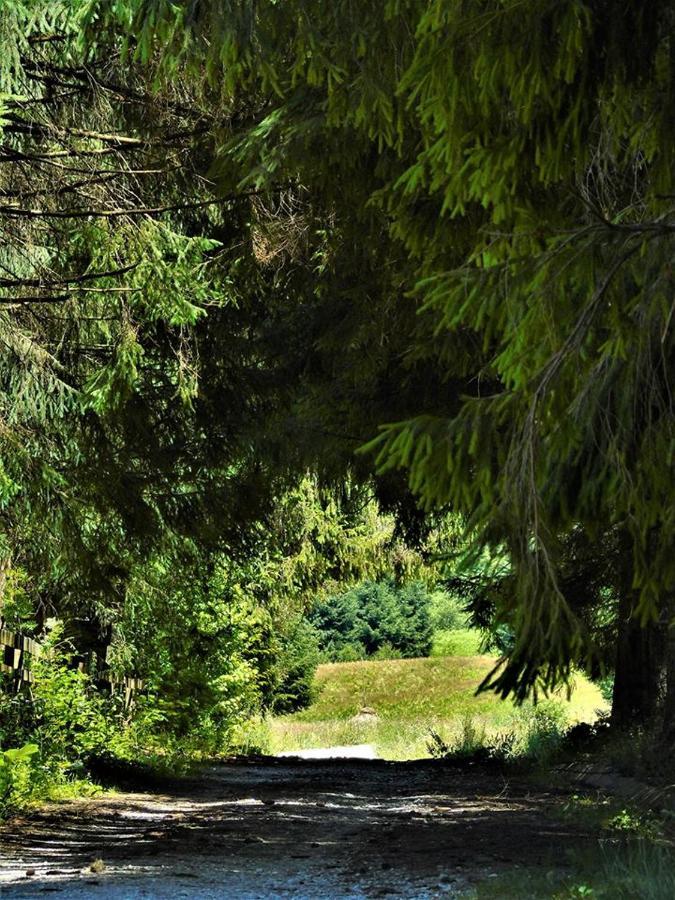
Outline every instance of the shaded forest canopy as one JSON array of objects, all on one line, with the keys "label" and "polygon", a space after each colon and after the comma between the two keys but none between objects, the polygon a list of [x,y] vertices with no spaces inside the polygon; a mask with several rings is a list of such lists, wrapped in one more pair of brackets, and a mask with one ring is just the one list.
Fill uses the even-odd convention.
[{"label": "shaded forest canopy", "polygon": [[[315,600],[373,578],[440,583],[460,597],[476,625],[509,638],[483,688],[523,699],[537,687],[554,688],[579,666],[595,677],[614,672],[614,726],[652,725],[663,742],[675,741],[675,507],[673,503],[673,238],[675,234],[672,0],[625,2],[619,16],[602,0],[389,0],[385,3],[307,0],[167,3],[159,0],[2,0],[0,115],[0,583],[3,623],[29,636],[50,633],[56,656],[36,693],[86,691],[64,662],[67,654],[97,652],[116,675],[139,675],[148,686],[132,740],[163,731],[216,750],[253,713],[286,695],[304,643],[297,629]],[[7,688],[0,728],[3,748],[28,740],[35,722]],[[120,739],[102,697],[88,714],[101,745]],[[61,752],[87,753],[87,746],[67,744],[59,718],[43,726]]]}]

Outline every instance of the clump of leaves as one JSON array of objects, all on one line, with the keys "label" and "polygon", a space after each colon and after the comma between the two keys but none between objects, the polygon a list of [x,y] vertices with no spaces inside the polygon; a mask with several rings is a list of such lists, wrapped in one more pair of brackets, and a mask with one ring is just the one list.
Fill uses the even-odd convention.
[{"label": "clump of leaves", "polygon": [[26,744],[21,747],[0,751],[0,815],[13,808],[22,806],[30,798],[33,791],[36,772],[35,767],[35,758],[40,750],[36,744]]}]

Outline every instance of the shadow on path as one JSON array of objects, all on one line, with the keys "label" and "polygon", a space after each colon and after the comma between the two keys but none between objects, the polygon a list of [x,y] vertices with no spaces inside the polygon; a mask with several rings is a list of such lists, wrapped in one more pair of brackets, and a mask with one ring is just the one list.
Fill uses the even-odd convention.
[{"label": "shadow on path", "polygon": [[[420,898],[462,894],[473,882],[519,865],[547,864],[553,856],[558,867],[566,849],[575,849],[593,836],[563,825],[545,813],[558,798],[492,774],[462,771],[437,762],[391,763],[382,761],[266,759],[209,766],[200,777],[169,783],[151,793],[127,793],[47,807],[29,818],[11,820],[0,832],[0,892],[3,898],[43,897],[49,892],[71,898],[202,897],[358,897],[399,896]],[[89,867],[101,859],[106,869],[95,874]]]}]

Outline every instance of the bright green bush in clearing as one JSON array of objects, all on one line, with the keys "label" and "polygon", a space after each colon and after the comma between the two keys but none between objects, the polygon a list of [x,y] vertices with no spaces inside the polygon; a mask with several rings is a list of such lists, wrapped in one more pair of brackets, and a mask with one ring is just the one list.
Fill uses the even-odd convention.
[{"label": "bright green bush in clearing", "polygon": [[469,616],[464,609],[462,600],[453,594],[443,590],[434,590],[429,597],[429,612],[431,624],[434,631],[455,631],[467,628]]},{"label": "bright green bush in clearing", "polygon": [[430,596],[426,587],[420,581],[399,585],[391,580],[379,582],[368,581],[347,592],[330,597],[316,605],[310,615],[310,621],[318,633],[320,650],[326,661],[347,661],[379,655],[379,658],[393,658],[397,655],[407,658],[427,656],[431,648],[432,630],[429,611]]}]

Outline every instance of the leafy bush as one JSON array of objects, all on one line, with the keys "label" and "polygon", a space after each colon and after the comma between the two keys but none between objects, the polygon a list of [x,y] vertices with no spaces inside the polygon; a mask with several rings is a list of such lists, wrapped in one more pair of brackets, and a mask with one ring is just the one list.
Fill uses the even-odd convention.
[{"label": "leafy bush", "polygon": [[547,700],[522,710],[520,714],[524,725],[524,735],[521,756],[537,765],[544,766],[551,762],[562,747],[566,735],[569,730],[566,711],[561,704],[554,700]]},{"label": "leafy bush", "polygon": [[399,659],[403,658],[403,653],[389,642],[385,640],[371,656],[372,659],[381,660],[386,660]]},{"label": "leafy bush", "polygon": [[305,620],[301,619],[297,622],[281,645],[278,661],[280,680],[275,690],[271,709],[276,713],[289,713],[309,706],[314,696],[313,681],[319,659],[318,636],[314,628]]},{"label": "leafy bush", "polygon": [[38,745],[33,744],[26,744],[21,747],[0,751],[0,813],[12,808],[23,806],[32,796],[35,777],[35,767],[34,760],[39,751]]},{"label": "leafy bush", "polygon": [[462,600],[456,596],[443,590],[436,590],[429,595],[429,612],[431,625],[434,631],[453,631],[465,629],[468,625],[468,615],[464,609]]},{"label": "leafy bush", "polygon": [[31,802],[68,793],[90,793],[94,786],[83,778],[85,768],[99,756],[114,755],[131,758],[138,753],[138,738],[147,723],[146,705],[141,701],[133,711],[125,709],[121,696],[97,690],[90,677],[71,666],[72,647],[61,639],[61,629],[56,627],[45,642],[43,654],[32,665],[33,680],[30,694],[14,693],[9,681],[4,684],[0,698],[0,816],[16,810]]},{"label": "leafy bush", "polygon": [[361,644],[348,643],[341,646],[339,649],[330,651],[330,648],[322,653],[322,657],[327,662],[352,662],[364,660],[367,658],[366,648]]},{"label": "leafy bush", "polygon": [[261,718],[252,718],[233,729],[229,743],[228,752],[234,755],[248,756],[255,755],[267,755],[271,753],[269,724],[267,719]]},{"label": "leafy bush", "polygon": [[8,683],[4,685],[0,706],[0,746],[5,750],[18,748],[25,744],[37,744],[42,759],[53,759],[63,762],[86,759],[103,748],[110,741],[115,730],[125,726],[122,699],[98,691],[87,674],[73,668],[70,661],[73,649],[68,642],[61,639],[62,630],[57,626],[45,642],[43,654],[32,662],[33,681],[30,694],[14,693]]},{"label": "leafy bush", "polygon": [[503,764],[520,764],[525,763],[539,767],[545,767],[551,764],[562,750],[569,727],[566,710],[562,704],[554,700],[547,700],[533,706],[523,708],[515,715],[511,729],[500,734],[489,736],[484,726],[476,722],[472,716],[464,716],[459,734],[452,740],[447,740],[432,729],[427,745],[430,754],[437,758],[460,760],[491,761]]},{"label": "leafy bush", "polygon": [[429,610],[430,596],[425,586],[420,582],[398,585],[391,581],[374,582],[368,581],[345,593],[334,596],[318,604],[311,613],[310,620],[319,635],[319,646],[323,656],[331,661],[344,661],[370,657],[379,653],[381,658],[391,658],[396,654],[408,658],[428,655],[431,648],[432,629]]},{"label": "leafy bush", "polygon": [[115,730],[115,716],[121,716],[121,700],[105,697],[95,689],[87,675],[70,667],[64,655],[58,654],[53,657],[40,660],[36,666],[33,693],[35,705],[36,728],[34,734],[43,757],[72,762],[78,760],[86,762],[91,756],[103,750],[109,743]]}]

